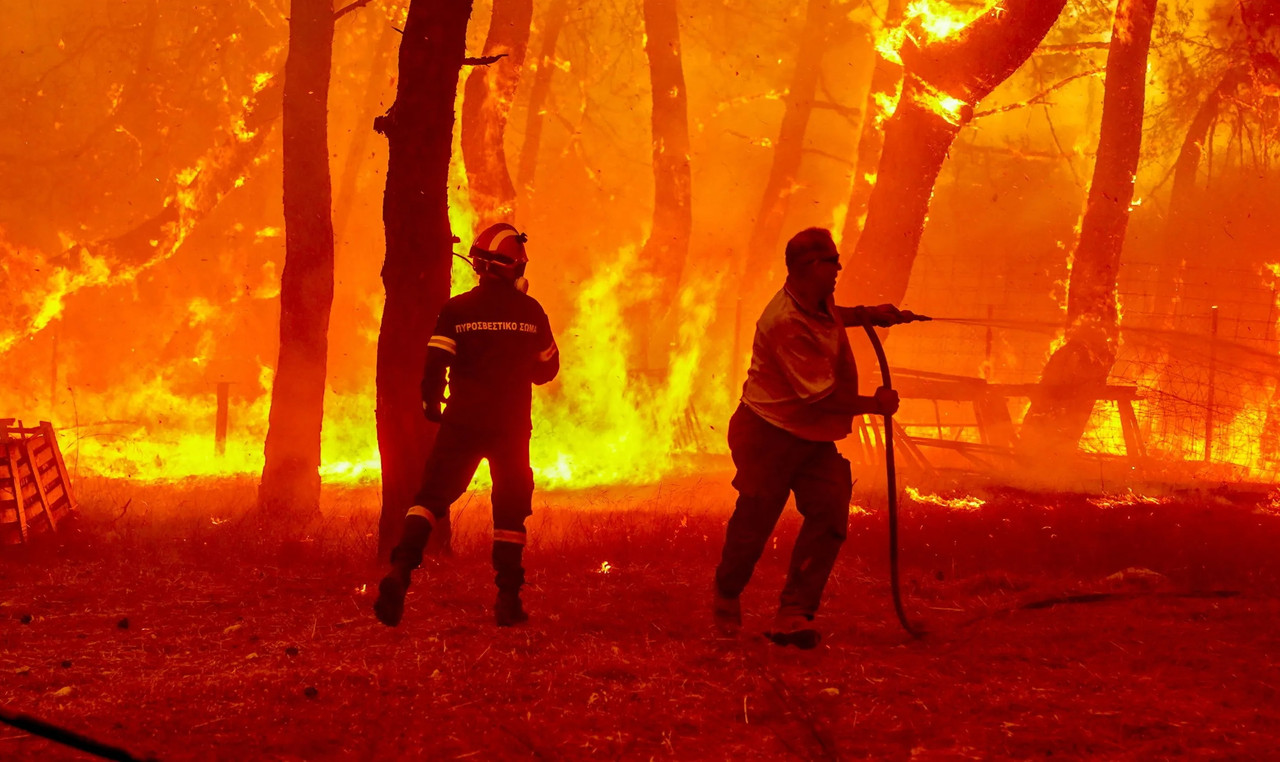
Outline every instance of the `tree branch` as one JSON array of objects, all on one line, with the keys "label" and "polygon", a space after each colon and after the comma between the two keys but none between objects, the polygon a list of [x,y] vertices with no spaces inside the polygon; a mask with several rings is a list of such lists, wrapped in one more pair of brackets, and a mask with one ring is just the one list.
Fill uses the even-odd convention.
[{"label": "tree branch", "polygon": [[496,55],[483,57],[466,57],[463,61],[463,65],[469,65],[473,66],[493,64],[502,58],[507,56],[508,54],[504,53]]},{"label": "tree branch", "polygon": [[369,4],[373,0],[355,0],[334,13],[333,18],[335,22],[345,15]]},{"label": "tree branch", "polygon": [[1042,103],[1048,95],[1075,80],[1104,73],[1106,71],[1105,66],[1096,68],[1066,78],[1053,85],[1041,92],[1023,101],[993,109],[975,113],[972,117],[975,119],[1022,108]]}]

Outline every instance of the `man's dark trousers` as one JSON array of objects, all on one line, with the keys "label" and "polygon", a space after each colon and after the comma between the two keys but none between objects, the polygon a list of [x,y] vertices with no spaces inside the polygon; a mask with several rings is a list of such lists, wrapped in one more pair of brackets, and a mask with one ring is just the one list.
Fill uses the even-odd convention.
[{"label": "man's dark trousers", "polygon": [[[526,534],[524,522],[531,513],[531,502],[534,485],[529,458],[530,431],[519,429],[483,429],[446,422],[441,424],[430,455],[425,466],[422,486],[414,500],[415,505],[425,507],[437,520],[446,516],[451,506],[465,491],[482,459],[488,458],[491,472],[494,534],[493,559],[498,590],[518,593],[524,581],[522,557]],[[415,568],[420,565],[426,534],[407,532],[392,556],[404,558]]]},{"label": "man's dark trousers", "polygon": [[780,614],[812,617],[817,611],[824,588],[847,532],[852,486],[850,464],[838,452],[833,442],[817,442],[801,439],[761,419],[745,405],[740,405],[729,423],[728,441],[737,472],[732,483],[739,493],[734,512],[728,523],[726,541],[716,575],[717,592],[724,597],[737,598],[746,586],[791,492],[795,494],[797,507],[804,520],[793,549],[787,581],[781,596]]}]

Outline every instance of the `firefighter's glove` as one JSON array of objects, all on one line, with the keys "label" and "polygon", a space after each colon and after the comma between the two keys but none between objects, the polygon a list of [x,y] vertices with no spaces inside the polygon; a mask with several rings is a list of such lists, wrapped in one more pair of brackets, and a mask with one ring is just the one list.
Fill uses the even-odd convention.
[{"label": "firefighter's glove", "polygon": [[874,398],[879,407],[878,414],[883,415],[890,416],[896,413],[899,408],[900,400],[898,392],[892,389],[884,387],[879,387],[874,394]]},{"label": "firefighter's glove", "polygon": [[442,420],[441,406],[439,402],[430,402],[423,400],[423,413],[425,418],[429,421],[439,424]]}]

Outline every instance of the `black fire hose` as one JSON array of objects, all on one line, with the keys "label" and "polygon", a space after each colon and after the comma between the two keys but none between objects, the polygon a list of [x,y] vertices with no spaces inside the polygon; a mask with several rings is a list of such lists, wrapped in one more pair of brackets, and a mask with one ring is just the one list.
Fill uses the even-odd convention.
[{"label": "black fire hose", "polygon": [[[887,482],[889,534],[889,552],[892,598],[897,617],[904,629],[913,637],[919,638],[926,634],[924,630],[912,624],[906,616],[903,607],[900,589],[896,470],[893,446],[893,427],[891,414],[884,414],[884,446]],[[892,389],[889,364],[881,341],[873,326],[864,326],[866,332],[877,357],[882,379],[882,386],[887,389]],[[912,319],[921,320],[931,319],[922,315],[912,315]]]},{"label": "black fire hose", "polygon": [[0,721],[27,732],[104,759],[115,760],[119,762],[146,762],[151,759],[135,757],[127,751],[25,714],[11,712],[4,708],[0,708]]}]

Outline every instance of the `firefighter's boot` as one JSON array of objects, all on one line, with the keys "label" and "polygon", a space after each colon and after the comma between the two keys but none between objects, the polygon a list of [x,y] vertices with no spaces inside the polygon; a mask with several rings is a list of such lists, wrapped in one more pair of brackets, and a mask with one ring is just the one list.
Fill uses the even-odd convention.
[{"label": "firefighter's boot", "polygon": [[380,581],[378,597],[373,607],[378,620],[387,626],[394,627],[400,623],[403,615],[405,597],[410,584],[412,571],[420,566],[424,549],[431,532],[432,524],[427,518],[417,515],[410,515],[406,518],[401,541],[391,552],[391,571]]},{"label": "firefighter's boot", "polygon": [[722,636],[729,637],[737,635],[741,628],[742,624],[741,604],[738,598],[725,596],[716,589],[713,605],[713,615],[716,628]]},{"label": "firefighter's boot", "polygon": [[493,561],[498,592],[494,609],[496,625],[500,627],[515,626],[528,620],[528,615],[523,609],[520,597],[520,590],[524,582],[524,572],[522,564],[523,546],[523,537],[519,537],[519,542],[496,539],[493,548]]},{"label": "firefighter's boot", "polygon": [[776,618],[772,630],[765,633],[772,642],[780,646],[794,646],[803,650],[807,650],[815,648],[821,640],[821,635],[813,624],[813,617],[809,615],[780,612]]},{"label": "firefighter's boot", "polygon": [[496,625],[500,627],[511,627],[528,621],[528,614],[524,611],[518,591],[509,591],[499,590],[494,608]]}]

